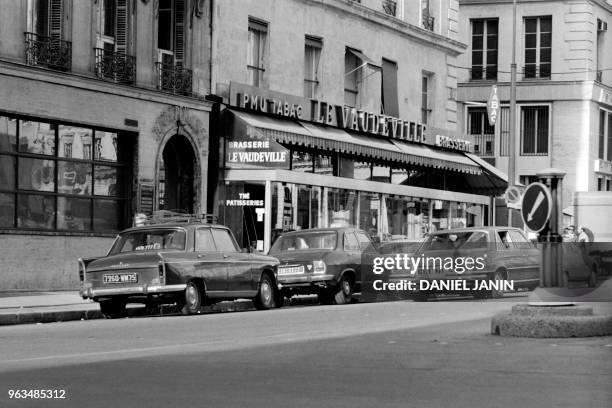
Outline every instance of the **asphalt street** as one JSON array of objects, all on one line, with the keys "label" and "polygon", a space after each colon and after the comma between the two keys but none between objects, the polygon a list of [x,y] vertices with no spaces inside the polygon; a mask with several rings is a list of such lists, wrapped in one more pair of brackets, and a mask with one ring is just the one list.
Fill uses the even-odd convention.
[{"label": "asphalt street", "polygon": [[[178,406],[221,407],[611,407],[612,400],[612,337],[578,339],[531,339],[498,337],[489,334],[490,316],[525,300],[519,297],[497,301],[400,302],[335,306],[286,307],[280,310],[87,321],[0,327],[0,407],[173,407]],[[65,390],[65,399],[9,399],[9,390]]]}]

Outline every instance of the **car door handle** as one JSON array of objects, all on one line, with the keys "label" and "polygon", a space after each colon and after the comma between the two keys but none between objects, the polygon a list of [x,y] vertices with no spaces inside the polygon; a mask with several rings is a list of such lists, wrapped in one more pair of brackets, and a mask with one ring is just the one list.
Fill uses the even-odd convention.
[{"label": "car door handle", "polygon": [[225,259],[229,258],[229,255],[223,255],[224,260]]},{"label": "car door handle", "polygon": [[201,258],[205,257],[205,254],[199,254],[198,253],[197,258]]}]

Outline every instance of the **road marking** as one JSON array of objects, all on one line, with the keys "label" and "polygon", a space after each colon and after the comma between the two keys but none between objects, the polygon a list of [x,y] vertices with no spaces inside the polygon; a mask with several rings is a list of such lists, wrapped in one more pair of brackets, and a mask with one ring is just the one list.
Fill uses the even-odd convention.
[{"label": "road marking", "polygon": [[534,203],[534,205],[531,211],[529,212],[528,217],[528,221],[532,221],[533,217],[534,214],[541,204],[544,201],[545,197],[544,193],[540,191]]}]

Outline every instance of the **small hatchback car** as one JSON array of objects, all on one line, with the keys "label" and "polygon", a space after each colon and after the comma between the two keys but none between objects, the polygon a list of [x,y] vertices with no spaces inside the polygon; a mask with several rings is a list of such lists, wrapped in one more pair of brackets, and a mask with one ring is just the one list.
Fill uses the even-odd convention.
[{"label": "small hatchback car", "polygon": [[277,272],[278,260],[268,256],[244,252],[238,246],[230,230],[222,225],[215,224],[210,216],[166,215],[161,218],[154,217],[147,220],[144,225],[125,230],[118,235],[106,257],[79,259],[80,294],[84,299],[88,298],[100,303],[101,312],[109,319],[126,316],[126,303],[142,303],[148,306],[176,303],[185,314],[197,313],[202,306],[225,300],[251,297],[256,308],[265,309],[282,306],[282,297],[277,288]]},{"label": "small hatchback car", "polygon": [[318,294],[320,303],[327,304],[342,304],[351,302],[353,293],[360,290],[362,275],[363,253],[375,252],[374,247],[368,235],[363,231],[348,227],[313,229],[284,233],[279,236],[270,249],[269,254],[276,257],[281,261],[278,270],[278,286],[284,296],[289,297],[296,294]]}]

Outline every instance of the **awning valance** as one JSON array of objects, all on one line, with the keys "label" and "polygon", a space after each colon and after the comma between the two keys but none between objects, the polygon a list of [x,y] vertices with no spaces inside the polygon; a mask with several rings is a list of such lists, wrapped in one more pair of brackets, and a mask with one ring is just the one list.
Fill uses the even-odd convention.
[{"label": "awning valance", "polygon": [[349,133],[341,129],[308,123],[283,120],[232,110],[232,115],[245,124],[247,134],[255,132],[259,139],[266,137],[281,143],[301,146],[350,154],[363,157],[411,165],[428,167],[479,175],[483,168],[467,157],[461,152],[454,152],[435,149],[428,146],[414,143],[409,143],[388,139],[370,137]]}]

